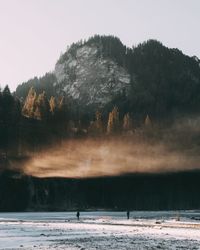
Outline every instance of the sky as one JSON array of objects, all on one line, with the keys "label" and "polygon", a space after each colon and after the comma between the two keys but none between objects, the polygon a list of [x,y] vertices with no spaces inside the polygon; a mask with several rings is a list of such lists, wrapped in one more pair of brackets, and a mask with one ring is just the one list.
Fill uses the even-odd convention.
[{"label": "sky", "polygon": [[195,55],[200,58],[200,36],[199,32],[200,16],[200,0],[0,0],[0,87],[4,87],[7,83],[13,92],[17,85],[35,76],[41,76],[50,71],[53,71],[55,64],[61,53],[65,51],[68,45],[81,39],[86,39],[95,34],[108,35],[110,34],[119,37],[124,44],[128,46],[132,46],[149,39],[156,39],[160,41],[165,45],[169,47],[178,48],[186,54],[191,56]]}]

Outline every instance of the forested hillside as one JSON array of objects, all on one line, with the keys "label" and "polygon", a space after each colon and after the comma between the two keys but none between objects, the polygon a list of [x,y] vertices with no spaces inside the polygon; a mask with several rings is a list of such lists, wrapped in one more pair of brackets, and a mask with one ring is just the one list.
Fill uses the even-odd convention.
[{"label": "forested hillside", "polygon": [[[116,208],[123,209],[123,203],[133,209],[155,209],[200,208],[197,199],[199,187],[196,182],[197,178],[192,171],[199,171],[200,129],[200,62],[198,58],[187,56],[177,49],[171,49],[154,40],[150,40],[131,48],[126,47],[118,38],[111,36],[101,36],[97,35],[87,40],[72,44],[56,63],[54,71],[47,74],[40,78],[36,77],[18,86],[15,92],[11,93],[8,86],[0,91],[0,161],[1,199],[0,210],[12,210],[13,201],[8,197],[13,197],[11,193],[16,189],[16,197],[25,196],[24,201],[15,209],[58,209],[58,206],[65,209],[72,209],[79,206],[85,209],[91,207]],[[191,187],[187,188],[187,175],[181,173],[189,170]],[[47,179],[43,177],[68,177],[67,183],[64,179]],[[130,196],[134,193],[130,200],[123,198],[127,191]],[[171,192],[178,187],[177,192],[169,196],[168,187]],[[150,197],[153,204],[148,204],[144,199]],[[45,179],[39,179],[29,176],[42,177]],[[101,198],[96,198],[101,191]],[[188,200],[182,199],[185,194]],[[105,195],[107,187],[110,191]],[[110,176],[124,176],[115,178]],[[114,196],[116,189],[118,194]],[[117,189],[122,186],[122,190]],[[195,191],[194,195],[189,195]]]},{"label": "forested hillside", "polygon": [[171,49],[166,47],[156,40],[150,40],[130,49],[122,44],[118,38],[110,36],[100,36],[96,35],[86,41],[82,41],[72,44],[69,48],[59,59],[53,72],[39,79],[35,78],[19,86],[16,90],[16,96],[25,98],[28,93],[30,87],[34,87],[37,92],[41,93],[44,89],[48,97],[64,95],[74,102],[73,107],[80,103],[79,110],[85,114],[89,107],[93,113],[96,109],[109,107],[109,109],[114,105],[118,106],[123,113],[130,112],[137,116],[149,114],[157,118],[162,118],[194,113],[199,113],[200,99],[198,94],[200,90],[200,60],[196,57],[190,57],[185,55],[177,49]]}]

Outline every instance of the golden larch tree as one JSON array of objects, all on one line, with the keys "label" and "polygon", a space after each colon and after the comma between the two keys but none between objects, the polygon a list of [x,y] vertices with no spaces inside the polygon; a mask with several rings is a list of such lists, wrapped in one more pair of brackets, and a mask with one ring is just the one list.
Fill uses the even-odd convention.
[{"label": "golden larch tree", "polygon": [[45,91],[42,92],[42,93],[38,95],[36,102],[36,108],[34,113],[34,117],[39,120],[46,119],[48,117],[50,108],[49,107],[49,103],[46,97]]},{"label": "golden larch tree", "polygon": [[33,118],[34,116],[35,109],[36,107],[36,103],[37,95],[33,87],[31,87],[25,100],[24,105],[22,109],[22,115],[27,116],[25,117]]},{"label": "golden larch tree", "polygon": [[107,126],[107,133],[110,134],[115,133],[119,131],[119,112],[117,107],[115,106],[111,112],[109,114]]},{"label": "golden larch tree", "polygon": [[54,98],[52,95],[49,101],[50,111],[52,115],[54,115],[57,107],[56,102],[55,96]]}]

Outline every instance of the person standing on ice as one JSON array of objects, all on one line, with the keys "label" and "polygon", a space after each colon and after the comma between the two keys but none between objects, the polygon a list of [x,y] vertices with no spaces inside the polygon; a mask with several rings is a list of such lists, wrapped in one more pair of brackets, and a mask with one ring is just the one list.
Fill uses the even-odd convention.
[{"label": "person standing on ice", "polygon": [[130,213],[128,209],[127,214],[127,219],[129,219]]},{"label": "person standing on ice", "polygon": [[76,214],[77,220],[79,220],[80,214],[80,212],[78,210]]}]

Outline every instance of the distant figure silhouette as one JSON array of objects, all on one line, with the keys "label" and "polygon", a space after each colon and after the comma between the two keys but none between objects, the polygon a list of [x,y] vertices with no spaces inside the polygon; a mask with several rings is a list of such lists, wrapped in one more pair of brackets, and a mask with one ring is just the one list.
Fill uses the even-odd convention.
[{"label": "distant figure silhouette", "polygon": [[80,214],[80,212],[78,210],[76,214],[77,220],[79,220]]},{"label": "distant figure silhouette", "polygon": [[128,209],[127,214],[127,219],[129,219],[130,213]]}]

